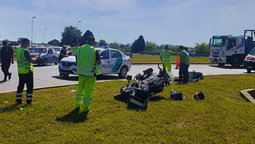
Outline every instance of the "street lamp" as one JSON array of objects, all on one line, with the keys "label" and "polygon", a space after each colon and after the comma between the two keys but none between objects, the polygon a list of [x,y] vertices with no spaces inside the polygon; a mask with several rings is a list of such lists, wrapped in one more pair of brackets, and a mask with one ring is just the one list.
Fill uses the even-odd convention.
[{"label": "street lamp", "polygon": [[31,44],[33,41],[33,19],[37,17],[34,17],[36,16],[32,17],[32,21],[31,30]]},{"label": "street lamp", "polygon": [[78,21],[77,24],[77,36],[76,45],[78,45],[78,31],[79,33],[78,28],[78,24],[82,21]]},{"label": "street lamp", "polygon": [[45,28],[44,31],[44,44],[45,42],[45,38],[46,32],[45,32],[47,28]]}]

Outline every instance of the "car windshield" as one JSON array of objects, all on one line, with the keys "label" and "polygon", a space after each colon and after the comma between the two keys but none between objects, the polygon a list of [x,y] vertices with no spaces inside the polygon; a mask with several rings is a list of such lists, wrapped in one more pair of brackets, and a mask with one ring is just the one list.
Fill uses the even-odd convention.
[{"label": "car windshield", "polygon": [[210,43],[211,46],[214,47],[220,47],[225,45],[225,39],[219,38],[214,38],[216,39],[212,39]]},{"label": "car windshield", "polygon": [[47,53],[47,49],[45,48],[30,48],[32,49],[28,49],[30,53]]},{"label": "car windshield", "polygon": [[253,48],[249,53],[249,54],[254,55],[255,55],[255,48]]},{"label": "car windshield", "polygon": [[60,48],[52,48],[55,49],[56,51],[60,51]]}]

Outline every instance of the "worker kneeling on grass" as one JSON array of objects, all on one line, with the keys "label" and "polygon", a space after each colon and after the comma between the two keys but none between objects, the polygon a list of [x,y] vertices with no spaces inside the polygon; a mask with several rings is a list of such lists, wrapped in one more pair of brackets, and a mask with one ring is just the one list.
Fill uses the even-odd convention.
[{"label": "worker kneeling on grass", "polygon": [[75,109],[79,109],[79,108],[82,104],[83,112],[88,112],[94,89],[95,86],[96,76],[100,74],[100,71],[98,65],[102,64],[101,63],[101,60],[99,54],[99,52],[94,49],[93,46],[95,43],[95,39],[92,35],[87,38],[86,44],[82,46],[77,48],[76,63],[77,61],[77,69],[76,74],[80,75],[79,76],[78,88],[77,93],[75,107]]},{"label": "worker kneeling on grass", "polygon": [[161,51],[160,56],[161,62],[163,62],[163,68],[167,70],[169,72],[171,72],[171,57],[170,56],[172,53],[168,46],[169,45],[166,45],[164,50]]}]

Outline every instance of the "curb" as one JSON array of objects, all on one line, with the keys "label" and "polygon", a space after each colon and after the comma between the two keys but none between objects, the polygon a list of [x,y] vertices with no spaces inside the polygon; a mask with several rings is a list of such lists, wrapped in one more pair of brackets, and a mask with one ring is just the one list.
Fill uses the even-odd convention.
[{"label": "curb", "polygon": [[[78,83],[74,84],[70,84],[56,85],[50,86],[36,87],[32,90],[34,91],[37,90],[41,90],[51,88],[56,88],[70,86],[78,84]],[[12,90],[10,91],[6,91],[0,92],[0,94],[8,93],[15,92],[16,92],[16,90]],[[26,89],[23,90],[26,91]]]},{"label": "curb", "polygon": [[[77,82],[75,83],[69,84],[55,85],[49,86],[35,87],[33,90],[33,91],[46,89],[50,89],[64,87],[76,85],[79,83]],[[11,91],[6,91],[0,92],[0,94],[9,93],[16,92],[16,90],[9,90]],[[109,82],[107,81],[96,81],[96,83],[101,82]],[[24,88],[23,92],[26,91],[26,88]]]},{"label": "curb", "polygon": [[252,103],[255,103],[255,99],[251,96],[249,92],[255,91],[255,89],[248,89],[240,91],[240,93],[241,97],[242,97],[248,101]]}]

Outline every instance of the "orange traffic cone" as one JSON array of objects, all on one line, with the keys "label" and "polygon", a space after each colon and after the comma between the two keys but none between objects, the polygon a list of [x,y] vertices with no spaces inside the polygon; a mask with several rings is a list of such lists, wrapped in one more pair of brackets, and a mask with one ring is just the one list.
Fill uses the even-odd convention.
[{"label": "orange traffic cone", "polygon": [[178,69],[179,65],[179,55],[177,54],[176,67],[175,69]]}]

